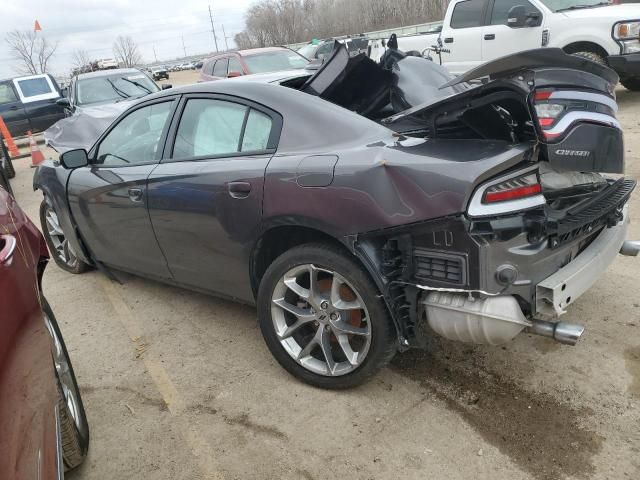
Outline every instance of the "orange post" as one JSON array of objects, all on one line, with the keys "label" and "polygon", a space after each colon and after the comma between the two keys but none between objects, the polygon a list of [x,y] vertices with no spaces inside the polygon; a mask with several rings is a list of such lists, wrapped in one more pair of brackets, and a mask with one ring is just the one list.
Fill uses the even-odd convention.
[{"label": "orange post", "polygon": [[45,160],[44,156],[38,147],[32,135],[31,131],[27,132],[29,138],[31,155],[31,167],[36,167]]},{"label": "orange post", "polygon": [[0,131],[6,142],[9,152],[12,157],[19,157],[20,153],[1,116],[0,117]]}]

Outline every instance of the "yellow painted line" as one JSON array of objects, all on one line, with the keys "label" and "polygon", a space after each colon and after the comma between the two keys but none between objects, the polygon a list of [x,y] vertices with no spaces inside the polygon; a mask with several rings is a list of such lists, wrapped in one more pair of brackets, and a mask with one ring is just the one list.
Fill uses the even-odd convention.
[{"label": "yellow painted line", "polygon": [[116,284],[103,275],[100,275],[100,284],[117,315],[118,319],[126,331],[130,339],[136,346],[137,355],[143,362],[158,391],[166,404],[169,411],[178,422],[182,435],[189,446],[193,454],[198,460],[199,467],[208,479],[224,479],[214,457],[212,448],[203,436],[198,432],[197,428],[180,415],[185,409],[186,405],[182,397],[170,379],[168,373],[152,351],[147,350],[148,346],[144,339],[144,332],[142,327],[120,293]]}]

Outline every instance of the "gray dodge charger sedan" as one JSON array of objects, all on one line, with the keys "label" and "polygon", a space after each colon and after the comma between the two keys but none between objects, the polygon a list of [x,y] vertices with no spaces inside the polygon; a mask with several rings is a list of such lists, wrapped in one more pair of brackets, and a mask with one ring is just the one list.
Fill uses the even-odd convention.
[{"label": "gray dodge charger sedan", "polygon": [[362,382],[384,366],[396,352],[423,345],[433,332],[460,341],[494,344],[508,342],[523,330],[575,345],[584,327],[557,320],[598,278],[617,254],[637,255],[640,245],[625,239],[628,223],[627,202],[636,182],[624,177],[623,143],[613,88],[618,79],[609,68],[551,49],[535,50],[496,60],[455,79],[435,63],[397,51],[392,40],[379,64],[362,55],[351,57],[341,44],[318,70],[264,75],[193,85],[149,95],[119,115],[89,150],[73,149],[38,168],[33,185],[44,193],[40,216],[47,241],[59,267],[76,274],[95,266],[107,274],[119,270],[256,305],[260,326],[269,349],[284,368],[307,383],[328,388],[346,388]]}]

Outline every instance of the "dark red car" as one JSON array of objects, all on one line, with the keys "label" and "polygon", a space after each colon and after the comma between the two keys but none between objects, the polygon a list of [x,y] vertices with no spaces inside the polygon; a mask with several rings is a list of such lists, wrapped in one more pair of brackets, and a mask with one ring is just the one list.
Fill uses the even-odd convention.
[{"label": "dark red car", "polygon": [[200,82],[229,78],[258,73],[266,73],[305,68],[310,61],[293,50],[283,47],[268,47],[223,53],[204,60],[199,79]]},{"label": "dark red car", "polygon": [[0,479],[15,480],[61,480],[64,472],[79,465],[85,458],[89,442],[89,432],[85,413],[73,370],[56,320],[41,290],[41,278],[49,257],[44,237],[7,192],[0,187]]}]

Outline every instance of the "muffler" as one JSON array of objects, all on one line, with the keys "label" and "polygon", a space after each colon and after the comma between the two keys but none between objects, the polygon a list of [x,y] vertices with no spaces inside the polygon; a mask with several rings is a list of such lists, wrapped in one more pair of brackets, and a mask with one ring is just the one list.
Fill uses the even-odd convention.
[{"label": "muffler", "polygon": [[473,298],[469,294],[438,291],[432,291],[422,299],[422,303],[424,307],[428,324],[438,334],[449,339],[469,343],[499,345],[510,341],[525,329],[530,333],[545,336],[567,345],[575,345],[585,330],[583,326],[564,322],[553,323],[539,320],[527,320],[514,296],[508,295],[500,295],[481,299]]}]

